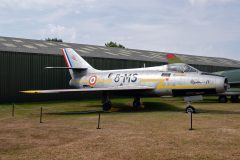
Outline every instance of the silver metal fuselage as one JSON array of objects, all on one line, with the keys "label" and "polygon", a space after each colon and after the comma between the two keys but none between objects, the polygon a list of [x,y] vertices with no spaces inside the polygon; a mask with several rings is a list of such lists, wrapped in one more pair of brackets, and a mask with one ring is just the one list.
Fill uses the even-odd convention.
[{"label": "silver metal fuselage", "polygon": [[[142,92],[135,92],[133,93],[145,96],[174,96],[195,95],[210,94],[221,93],[226,90],[227,81],[225,77],[218,76],[212,75],[205,75],[200,72],[176,72],[167,70],[168,65],[163,65],[163,66],[143,68],[132,69],[114,70],[108,70],[104,71],[96,70],[93,72],[80,72],[74,75],[74,78],[69,81],[70,85],[76,88],[95,88],[120,87],[125,86],[123,87],[140,86],[145,86],[154,87],[155,89],[150,91]],[[128,95],[129,94],[126,90],[125,93],[120,93]]]}]

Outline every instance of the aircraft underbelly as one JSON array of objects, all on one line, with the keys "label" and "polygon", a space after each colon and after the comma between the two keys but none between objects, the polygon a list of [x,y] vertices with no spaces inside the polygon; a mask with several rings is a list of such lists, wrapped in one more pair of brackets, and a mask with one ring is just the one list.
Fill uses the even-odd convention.
[{"label": "aircraft underbelly", "polygon": [[173,96],[188,96],[197,95],[210,94],[214,94],[216,93],[216,89],[173,89],[172,92]]}]

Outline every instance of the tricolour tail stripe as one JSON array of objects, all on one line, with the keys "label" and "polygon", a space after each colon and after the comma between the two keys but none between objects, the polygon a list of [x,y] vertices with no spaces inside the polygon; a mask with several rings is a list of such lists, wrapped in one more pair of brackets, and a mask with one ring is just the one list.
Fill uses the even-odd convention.
[{"label": "tricolour tail stripe", "polygon": [[71,61],[70,61],[66,50],[64,49],[62,49],[63,54],[65,62],[66,62],[67,66],[68,67],[72,67]]}]

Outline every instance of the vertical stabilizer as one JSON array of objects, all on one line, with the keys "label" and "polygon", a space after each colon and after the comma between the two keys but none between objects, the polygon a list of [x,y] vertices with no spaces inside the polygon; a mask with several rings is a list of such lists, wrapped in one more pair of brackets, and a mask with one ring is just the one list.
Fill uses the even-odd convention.
[{"label": "vertical stabilizer", "polygon": [[61,49],[61,51],[64,57],[65,62],[67,66],[67,67],[72,68],[73,68],[74,69],[70,69],[69,70],[72,78],[74,78],[75,73],[73,72],[77,72],[77,70],[73,70],[76,69],[87,69],[87,72],[94,72],[95,70],[92,66],[85,61],[82,57],[71,48],[65,48]]}]

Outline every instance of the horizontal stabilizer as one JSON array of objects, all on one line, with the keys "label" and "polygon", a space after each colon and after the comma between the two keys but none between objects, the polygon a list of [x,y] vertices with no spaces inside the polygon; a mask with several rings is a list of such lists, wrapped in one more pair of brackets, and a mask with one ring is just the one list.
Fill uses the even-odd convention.
[{"label": "horizontal stabilizer", "polygon": [[77,92],[93,92],[110,91],[122,91],[139,90],[153,90],[154,88],[155,87],[143,86],[119,86],[121,87],[117,87],[101,88],[89,88],[73,89],[64,89],[48,90],[35,90],[21,91],[19,92],[30,94],[39,94],[56,93],[60,93]]},{"label": "horizontal stabilizer", "polygon": [[45,67],[45,69],[67,69],[80,70],[86,70],[89,68],[84,68],[70,67]]}]

